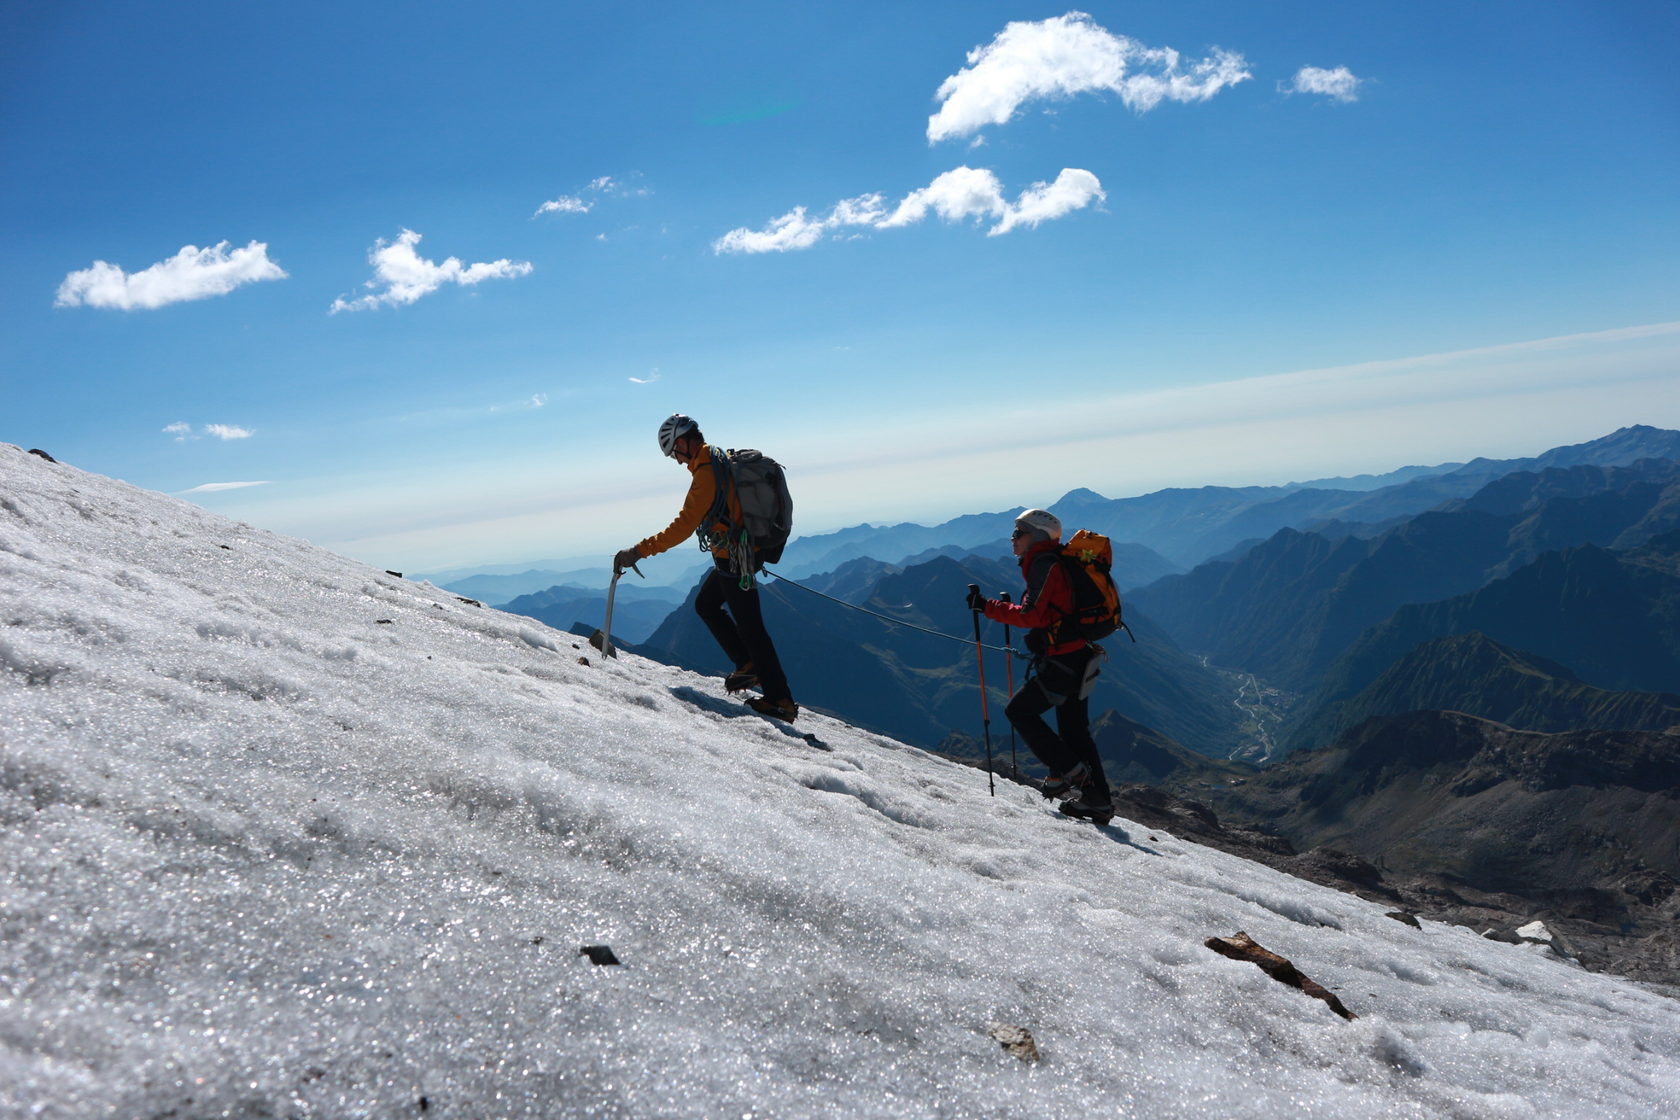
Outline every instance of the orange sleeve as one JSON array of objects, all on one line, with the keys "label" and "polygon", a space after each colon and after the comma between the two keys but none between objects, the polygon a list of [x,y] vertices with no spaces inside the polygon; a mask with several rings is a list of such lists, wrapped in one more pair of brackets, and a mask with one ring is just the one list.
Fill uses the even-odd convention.
[{"label": "orange sleeve", "polygon": [[681,510],[665,529],[637,544],[636,551],[644,558],[668,551],[696,532],[713,504],[716,496],[716,483],[713,466],[709,454],[692,467],[691,484]]}]

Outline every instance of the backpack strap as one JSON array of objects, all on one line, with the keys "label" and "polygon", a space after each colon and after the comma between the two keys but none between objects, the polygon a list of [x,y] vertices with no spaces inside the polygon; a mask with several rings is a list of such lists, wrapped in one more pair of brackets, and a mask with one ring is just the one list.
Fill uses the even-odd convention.
[{"label": "backpack strap", "polygon": [[711,527],[721,522],[732,532],[734,526],[730,524],[728,516],[728,496],[733,483],[731,467],[727,454],[714,446],[709,449],[715,492],[713,501],[695,533],[702,551],[710,551],[720,538],[713,534]]},{"label": "backpack strap", "polygon": [[1034,558],[1026,571],[1027,588],[1020,605],[1024,607],[1029,606],[1036,602],[1042,592],[1050,571],[1063,557],[1059,551],[1046,550]]}]

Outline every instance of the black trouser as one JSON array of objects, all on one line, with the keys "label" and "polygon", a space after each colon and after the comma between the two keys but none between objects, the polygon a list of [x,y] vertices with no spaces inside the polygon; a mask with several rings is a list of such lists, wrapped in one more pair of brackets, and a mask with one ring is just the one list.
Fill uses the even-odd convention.
[{"label": "black trouser", "polygon": [[[1092,646],[1062,656],[1043,658],[1036,673],[1006,707],[1006,716],[1052,775],[1064,774],[1082,761],[1091,773],[1084,787],[1086,799],[1107,803],[1111,793],[1090,731],[1088,697],[1081,695],[1087,673],[1098,653]],[[1052,708],[1056,710],[1058,734],[1041,717]]]},{"label": "black trouser", "polygon": [[788,684],[776,650],[763,621],[761,605],[756,584],[744,591],[740,586],[740,577],[728,569],[729,562],[720,559],[702,583],[695,602],[696,611],[737,669],[751,662],[767,700],[791,699]]}]

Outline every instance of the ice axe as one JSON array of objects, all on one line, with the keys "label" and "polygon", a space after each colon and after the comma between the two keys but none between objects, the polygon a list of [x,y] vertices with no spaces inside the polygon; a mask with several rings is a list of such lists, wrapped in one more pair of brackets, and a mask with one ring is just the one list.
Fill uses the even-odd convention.
[{"label": "ice axe", "polygon": [[[617,650],[611,643],[610,635],[616,588],[623,571],[615,567],[608,591],[604,621],[602,627],[594,632],[589,639],[591,645],[601,651],[603,655],[617,659]],[[636,565],[632,564],[631,568],[640,578],[646,578]]]}]

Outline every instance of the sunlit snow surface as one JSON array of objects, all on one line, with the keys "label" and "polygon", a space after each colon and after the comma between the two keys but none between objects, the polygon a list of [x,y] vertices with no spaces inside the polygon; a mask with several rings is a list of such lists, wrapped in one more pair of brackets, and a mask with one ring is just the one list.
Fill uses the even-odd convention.
[{"label": "sunlit snow surface", "polygon": [[[1282,1117],[1673,1117],[1680,1113],[1680,1004],[1651,991],[1444,924],[1412,930],[1372,905],[1124,821],[1106,832],[1055,816],[1033,792],[1004,784],[989,798],[984,776],[818,715],[798,721],[834,748],[823,753],[758,717],[731,718],[681,698],[686,689],[721,695],[721,683],[628,656],[607,664],[571,637],[157,495],[0,446],[0,1114],[9,1117]],[[1241,930],[1292,960],[1361,1017],[1354,1023],[1202,943]],[[1014,1059],[985,1033],[994,1020],[1028,1028],[1044,1054],[1036,1066]],[[623,966],[596,967],[577,950],[610,944]]]}]

